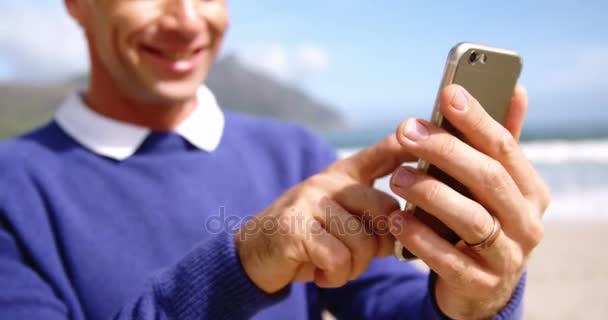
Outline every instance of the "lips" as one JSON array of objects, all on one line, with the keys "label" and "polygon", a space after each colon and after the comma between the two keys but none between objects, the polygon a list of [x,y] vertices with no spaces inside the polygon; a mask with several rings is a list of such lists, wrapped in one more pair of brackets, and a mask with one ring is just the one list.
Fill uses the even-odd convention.
[{"label": "lips", "polygon": [[167,50],[159,49],[149,46],[142,46],[142,49],[154,54],[158,55],[171,60],[178,60],[187,59],[199,52],[204,48],[200,47],[190,50]]},{"label": "lips", "polygon": [[183,74],[192,72],[197,66],[206,50],[206,46],[198,46],[193,48],[179,49],[163,49],[151,46],[143,45],[142,44],[141,49],[142,56],[146,58],[149,62],[165,71],[172,73]]}]

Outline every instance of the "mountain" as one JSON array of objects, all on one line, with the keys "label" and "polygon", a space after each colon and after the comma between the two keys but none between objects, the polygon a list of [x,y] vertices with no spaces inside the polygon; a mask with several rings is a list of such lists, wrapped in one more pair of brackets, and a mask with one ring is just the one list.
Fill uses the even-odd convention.
[{"label": "mountain", "polygon": [[286,84],[260,74],[244,66],[233,56],[228,56],[216,64],[212,69],[207,79],[207,85],[215,94],[220,104],[226,108],[237,111],[262,115],[271,115],[284,120],[300,123],[314,129],[342,129],[346,127],[346,123],[342,116],[336,112],[335,108],[317,101],[305,93]]},{"label": "mountain", "polygon": [[[342,129],[347,127],[347,123],[341,115],[336,112],[337,108],[320,102],[300,89],[289,84],[280,82],[244,66],[233,56],[227,56],[216,63],[210,72],[206,83],[214,93],[220,105],[226,110],[238,111],[256,115],[273,117],[283,120],[298,123],[309,128],[325,130],[334,129]],[[86,86],[86,75],[64,83],[53,85],[43,85],[0,83],[0,138],[15,135],[45,123],[52,116],[61,100],[68,92],[77,88]]]},{"label": "mountain", "polygon": [[57,106],[61,101],[64,95],[75,87],[71,82],[66,84],[43,86],[38,85],[6,84],[0,84],[0,139],[6,137],[18,134],[45,123],[54,113]]}]

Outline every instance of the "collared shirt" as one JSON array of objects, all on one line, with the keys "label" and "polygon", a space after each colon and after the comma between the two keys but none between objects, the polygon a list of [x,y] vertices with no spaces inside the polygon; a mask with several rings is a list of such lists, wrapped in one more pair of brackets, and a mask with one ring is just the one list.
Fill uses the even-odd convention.
[{"label": "collared shirt", "polygon": [[[55,115],[55,120],[64,131],[84,147],[100,155],[117,160],[124,160],[133,155],[149,134],[151,129],[106,117],[90,109],[84,102],[79,92],[74,92],[67,96]],[[173,130],[199,149],[211,152],[217,148],[223,133],[225,121],[224,116],[212,92],[205,86],[201,86],[197,92],[198,105],[192,113]]]}]

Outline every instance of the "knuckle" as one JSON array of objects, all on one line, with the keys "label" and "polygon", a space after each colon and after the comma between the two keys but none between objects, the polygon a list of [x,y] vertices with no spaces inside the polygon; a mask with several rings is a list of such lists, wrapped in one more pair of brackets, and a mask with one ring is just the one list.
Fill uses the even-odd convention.
[{"label": "knuckle", "polygon": [[490,160],[483,166],[482,173],[483,180],[485,185],[487,189],[494,190],[499,190],[503,188],[506,182],[509,177],[507,172],[498,161],[494,160]]},{"label": "knuckle", "polygon": [[534,222],[529,224],[527,233],[527,237],[528,249],[532,249],[540,244],[544,237],[545,229],[544,231],[544,226],[540,221],[536,221]]},{"label": "knuckle", "polygon": [[521,243],[509,242],[509,244],[505,245],[503,249],[502,262],[500,267],[496,270],[498,275],[505,277],[516,275],[521,273],[525,267],[527,258],[527,252]]},{"label": "knuckle", "polygon": [[522,250],[514,250],[511,259],[512,263],[511,264],[512,268],[509,271],[510,274],[517,274],[521,271],[522,271],[525,266],[526,262],[526,256]]},{"label": "knuckle", "polygon": [[294,216],[290,213],[286,213],[288,214],[283,214],[278,216],[276,220],[277,224],[278,230],[289,233],[290,232],[292,228],[292,224]]},{"label": "knuckle", "polygon": [[254,220],[254,223],[258,225],[259,229],[266,235],[271,236],[278,234],[279,230],[279,218],[272,215],[265,215],[267,216],[260,217]]},{"label": "knuckle", "polygon": [[327,181],[328,179],[326,177],[328,173],[327,172],[323,172],[318,174],[317,174],[310,177],[306,180],[306,185],[314,189],[323,188],[327,185]]},{"label": "knuckle", "polygon": [[501,291],[503,281],[499,276],[491,275],[490,276],[474,278],[475,286],[479,292],[487,295],[495,295],[500,289]]},{"label": "knuckle", "polygon": [[307,181],[311,186],[316,186],[321,184],[323,180],[323,177],[324,173],[319,173],[308,178]]},{"label": "knuckle", "polygon": [[504,261],[499,273],[503,275],[510,275],[517,274],[525,268],[526,261],[527,257],[527,252],[520,244],[519,247],[516,243],[512,242],[508,245],[504,247],[506,251],[503,260]]},{"label": "knuckle", "polygon": [[547,184],[543,182],[542,185],[540,193],[540,208],[542,212],[546,211],[551,201],[551,193],[550,189]]},{"label": "knuckle", "polygon": [[472,232],[474,236],[477,241],[483,241],[492,231],[493,226],[493,222],[490,218],[488,214],[479,214],[486,210],[477,210],[472,214],[473,216],[471,220],[472,222],[470,227]]},{"label": "knuckle", "polygon": [[519,147],[517,142],[513,136],[512,136],[508,131],[504,130],[500,137],[498,143],[498,152],[499,156],[504,157],[508,157],[512,155]]}]

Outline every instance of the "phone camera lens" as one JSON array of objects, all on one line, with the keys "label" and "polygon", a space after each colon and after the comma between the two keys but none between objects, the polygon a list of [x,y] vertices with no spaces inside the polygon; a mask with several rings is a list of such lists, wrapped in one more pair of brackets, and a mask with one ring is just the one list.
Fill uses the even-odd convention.
[{"label": "phone camera lens", "polygon": [[477,61],[478,57],[478,54],[474,51],[470,54],[469,59],[470,63],[473,64]]}]

